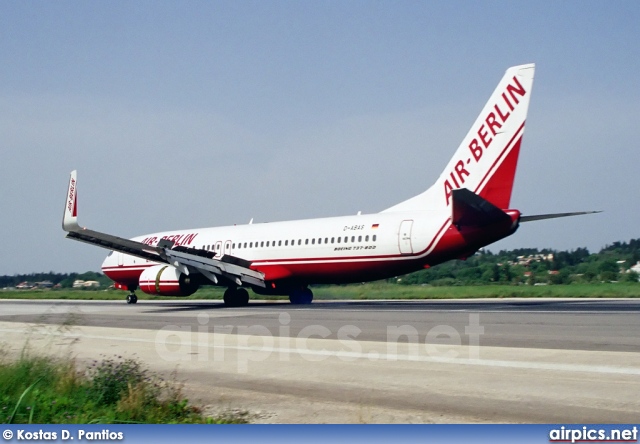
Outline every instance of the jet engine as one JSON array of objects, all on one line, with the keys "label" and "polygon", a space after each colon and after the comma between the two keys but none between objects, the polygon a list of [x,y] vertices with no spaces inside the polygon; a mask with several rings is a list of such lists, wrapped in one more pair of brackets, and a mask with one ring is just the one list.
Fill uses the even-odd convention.
[{"label": "jet engine", "polygon": [[198,288],[198,283],[194,282],[189,276],[184,274],[171,265],[155,265],[144,270],[140,275],[139,284],[140,290],[150,295],[171,296],[188,296],[194,293]]}]

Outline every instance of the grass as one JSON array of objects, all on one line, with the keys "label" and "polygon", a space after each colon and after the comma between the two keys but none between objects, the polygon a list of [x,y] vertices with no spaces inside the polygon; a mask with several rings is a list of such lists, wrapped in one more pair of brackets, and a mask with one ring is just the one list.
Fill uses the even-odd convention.
[{"label": "grass", "polygon": [[245,416],[241,414],[212,417],[205,416],[200,408],[192,405],[182,395],[179,384],[164,380],[150,372],[137,360],[120,358],[96,361],[86,370],[80,371],[72,359],[57,359],[49,357],[32,356],[25,352],[14,362],[0,361],[0,423],[28,423],[51,424],[88,423],[246,423]]},{"label": "grass", "polygon": [[[449,299],[472,298],[502,298],[521,297],[525,298],[540,297],[575,298],[631,298],[640,297],[640,283],[599,283],[537,286],[521,285],[438,286],[400,285],[383,282],[361,284],[324,286],[313,286],[315,300],[333,300],[356,299],[370,300],[381,299]],[[32,290],[14,291],[0,291],[0,299],[118,300],[124,300],[126,292],[115,290],[90,291],[86,290]],[[193,295],[185,298],[173,298],[150,296],[138,291],[139,300],[168,300],[221,299],[225,288],[204,287]],[[253,298],[264,298],[256,294]],[[288,299],[285,297],[277,297],[274,299]]]},{"label": "grass", "polygon": [[471,286],[448,286],[444,287],[405,285],[397,285],[382,283],[371,283],[367,284],[342,286],[333,286],[314,288],[314,299],[361,299],[365,300],[386,299],[451,299],[474,298],[588,298],[615,298],[624,297],[629,298],[640,297],[640,284],[630,283],[620,283],[584,284],[535,286],[523,285],[493,285]]}]

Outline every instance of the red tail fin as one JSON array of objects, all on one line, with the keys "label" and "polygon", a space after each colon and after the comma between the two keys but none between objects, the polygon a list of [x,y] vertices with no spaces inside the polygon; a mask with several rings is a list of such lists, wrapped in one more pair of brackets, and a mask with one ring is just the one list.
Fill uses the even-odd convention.
[{"label": "red tail fin", "polygon": [[452,192],[457,189],[466,188],[499,208],[508,209],[531,92],[534,74],[534,64],[528,64],[509,68],[444,170],[433,186],[423,193],[385,210],[386,211],[406,211],[441,208],[449,210],[452,202]]},{"label": "red tail fin", "polygon": [[509,208],[510,201],[520,149],[522,138],[522,130],[515,136],[519,138],[512,143],[513,146],[509,152],[505,155],[503,160],[497,159],[498,166],[495,171],[484,184],[480,184],[478,195],[495,205],[497,207],[503,209]]}]

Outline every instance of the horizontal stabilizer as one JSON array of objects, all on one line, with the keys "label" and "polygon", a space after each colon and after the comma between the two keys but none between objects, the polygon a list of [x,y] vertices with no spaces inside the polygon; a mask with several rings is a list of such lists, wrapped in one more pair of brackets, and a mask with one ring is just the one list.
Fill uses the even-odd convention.
[{"label": "horizontal stabilizer", "polygon": [[542,220],[549,219],[581,215],[601,213],[603,211],[584,211],[582,212],[560,213],[550,214],[546,214],[527,216],[521,216],[520,222],[526,222]]},{"label": "horizontal stabilizer", "polygon": [[476,194],[465,188],[452,190],[452,221],[455,226],[466,226],[481,227],[504,221],[511,221],[510,217],[502,210]]}]

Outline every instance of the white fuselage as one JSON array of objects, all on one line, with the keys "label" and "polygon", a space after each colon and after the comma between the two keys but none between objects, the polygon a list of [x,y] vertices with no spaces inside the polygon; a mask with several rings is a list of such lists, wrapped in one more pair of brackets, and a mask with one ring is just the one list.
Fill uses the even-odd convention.
[{"label": "white fuselage", "polygon": [[[228,254],[251,262],[251,268],[264,272],[266,280],[299,279],[309,283],[330,281],[347,282],[389,277],[378,273],[379,269],[395,262],[401,269],[403,262],[414,264],[431,253],[444,233],[448,218],[425,212],[385,213],[269,223],[261,223],[163,232],[137,237],[132,239],[155,247],[162,238],[181,246],[214,252],[217,260]],[[117,252],[107,256],[102,266],[105,273],[117,281],[129,280],[136,274],[158,263]]]}]

